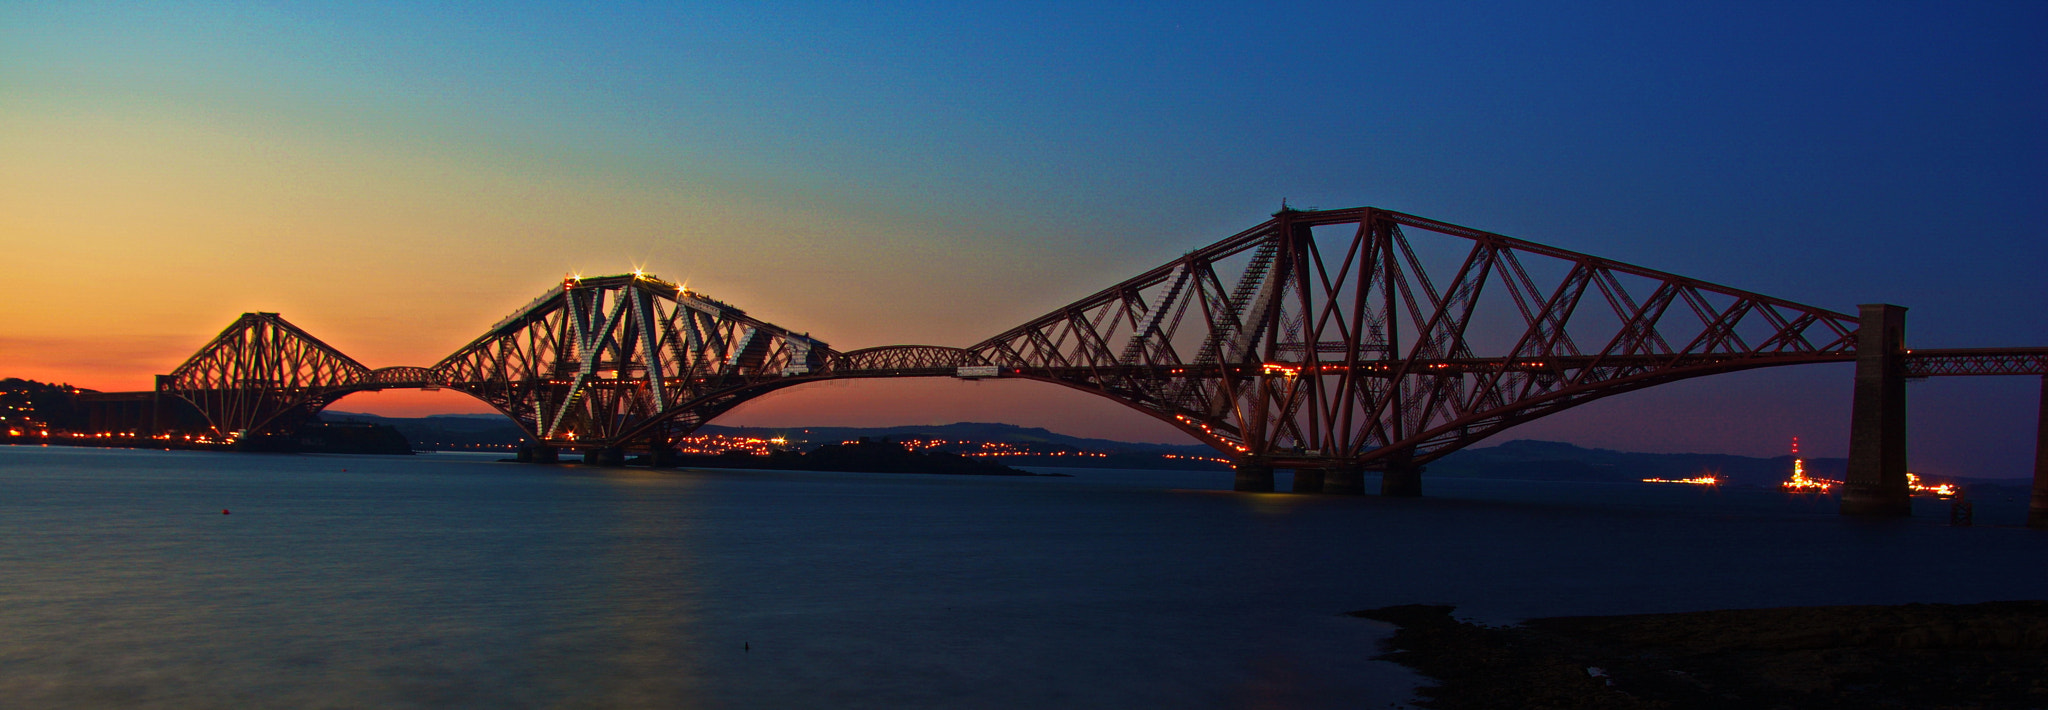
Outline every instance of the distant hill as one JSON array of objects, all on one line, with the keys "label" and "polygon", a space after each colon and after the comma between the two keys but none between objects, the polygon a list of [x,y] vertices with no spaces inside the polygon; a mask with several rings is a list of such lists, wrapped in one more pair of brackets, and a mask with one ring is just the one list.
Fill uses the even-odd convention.
[{"label": "distant hill", "polygon": [[834,443],[856,440],[861,437],[918,438],[1047,445],[1085,451],[1109,453],[1171,453],[1187,455],[1214,455],[1216,450],[1201,444],[1154,444],[1070,436],[1035,427],[1030,428],[1007,424],[966,422],[941,425],[914,425],[874,428],[852,427],[731,427],[710,425],[700,428],[700,432],[751,437],[801,437],[817,443]]},{"label": "distant hill", "polygon": [[320,419],[327,422],[380,424],[396,428],[417,450],[492,450],[509,451],[520,443],[525,433],[505,416],[495,414],[465,414],[437,415],[415,418],[399,418],[357,413],[330,411],[320,413]]},{"label": "distant hill", "polygon": [[77,402],[77,394],[94,391],[75,388],[67,384],[54,384],[9,377],[0,380],[0,431],[11,427],[21,430],[49,428],[79,430],[87,425],[86,419]]},{"label": "distant hill", "polygon": [[[1151,444],[1069,436],[1042,429],[995,423],[958,423],[941,425],[914,425],[887,427],[739,427],[706,425],[697,432],[735,437],[786,438],[816,446],[857,440],[862,437],[899,439],[915,438],[1042,445],[1090,452],[1199,455],[1214,455],[1214,449],[1198,444]],[[320,414],[324,421],[386,424],[395,427],[422,448],[478,445],[517,445],[523,436],[522,430],[502,415],[489,414],[436,415],[417,418],[398,418],[330,410]]]},{"label": "distant hill", "polygon": [[[1719,454],[1680,453],[1676,454],[1642,453],[1582,447],[1566,443],[1530,440],[1513,440],[1494,446],[1467,448],[1428,465],[1425,475],[1530,480],[1631,482],[1647,478],[1683,478],[1712,473],[1731,485],[1775,487],[1789,476],[1793,465],[1791,456],[1764,458]],[[1082,467],[1224,469],[1224,463],[1168,459],[1166,455],[1214,458],[1220,454],[1200,444],[1154,444],[1072,436],[1037,428],[1006,424],[967,422],[941,425],[912,425],[889,427],[745,427],[706,425],[698,433],[739,438],[785,438],[802,450],[862,439],[942,439],[954,442],[994,442],[1025,446],[1038,451],[1089,452],[1097,457],[1032,456],[1003,459],[1003,464]],[[520,442],[523,433],[507,419],[496,414],[442,415],[418,418],[392,418],[332,411],[321,414],[325,420],[385,424],[397,429],[422,450],[509,450]],[[1807,458],[1805,469],[1810,476],[1841,480],[1846,470],[1846,458]],[[1955,479],[1973,485],[2028,485],[2021,479]]]}]

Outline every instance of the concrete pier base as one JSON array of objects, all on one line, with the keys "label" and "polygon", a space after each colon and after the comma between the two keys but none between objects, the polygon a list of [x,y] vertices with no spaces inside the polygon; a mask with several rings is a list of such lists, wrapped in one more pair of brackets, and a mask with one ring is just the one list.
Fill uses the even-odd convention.
[{"label": "concrete pier base", "polygon": [[1840,514],[1871,517],[1901,517],[1911,515],[1911,501],[1906,476],[1906,396],[1903,359],[1905,308],[1886,304],[1866,304],[1859,306],[1859,325],[1849,458],[1840,506]]},{"label": "concrete pier base", "polygon": [[1911,513],[1910,491],[1902,495],[1887,487],[1848,483],[1845,482],[1839,512],[1844,515],[1867,517],[1908,517]]},{"label": "concrete pier base", "polygon": [[1275,488],[1273,470],[1271,466],[1260,462],[1239,462],[1234,466],[1235,472],[1234,490],[1240,492],[1273,492]]},{"label": "concrete pier base", "polygon": [[1338,495],[1362,495],[1364,491],[1362,468],[1354,466],[1340,466],[1324,469],[1323,493]]},{"label": "concrete pier base", "polygon": [[542,445],[524,445],[519,448],[516,457],[517,461],[523,463],[558,463],[558,450],[554,447]]},{"label": "concrete pier base", "polygon": [[2037,447],[2033,483],[2027,525],[2035,529],[2048,529],[2048,374],[2043,376],[2039,418],[2037,422]]},{"label": "concrete pier base", "polygon": [[651,452],[648,458],[649,465],[656,468],[672,468],[678,465],[678,455],[674,449],[666,446],[657,446]]},{"label": "concrete pier base", "polygon": [[1320,493],[1325,492],[1326,484],[1325,471],[1321,469],[1304,468],[1295,470],[1293,481],[1292,491],[1296,493]]},{"label": "concrete pier base", "polygon": [[1384,497],[1420,497],[1422,493],[1421,477],[1424,467],[1408,463],[1388,464],[1383,474],[1380,495]]},{"label": "concrete pier base", "polygon": [[587,464],[605,466],[624,466],[626,460],[625,451],[618,447],[604,447],[584,452],[584,462]]}]

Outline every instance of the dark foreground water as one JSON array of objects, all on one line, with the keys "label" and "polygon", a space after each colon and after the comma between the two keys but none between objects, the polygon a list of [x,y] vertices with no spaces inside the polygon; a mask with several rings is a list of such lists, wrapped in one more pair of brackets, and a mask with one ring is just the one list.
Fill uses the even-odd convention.
[{"label": "dark foreground water", "polygon": [[1426,500],[1230,494],[1228,474],[1073,470],[1077,477],[1033,479],[771,472],[617,470],[496,463],[494,458],[444,454],[408,458],[215,454],[0,447],[0,704],[9,707],[706,707],[711,708],[1380,707],[1409,698],[1417,677],[1372,657],[1389,627],[1340,612],[1402,603],[1455,603],[1465,616],[1495,623],[1542,616],[1847,603],[1960,602],[2048,597],[2048,532],[2020,529],[2025,503],[2015,497],[1978,501],[1978,528],[1947,528],[1945,503],[1925,502],[1915,520],[1876,523],[1841,520],[1830,501],[1799,501],[1771,491],[1426,479]]}]

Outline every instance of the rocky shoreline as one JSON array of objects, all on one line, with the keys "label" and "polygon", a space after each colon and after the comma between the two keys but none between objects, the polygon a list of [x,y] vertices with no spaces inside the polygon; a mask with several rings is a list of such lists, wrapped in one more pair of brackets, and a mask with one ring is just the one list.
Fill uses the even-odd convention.
[{"label": "rocky shoreline", "polygon": [[1439,682],[1419,691],[1418,706],[1443,710],[1510,708],[2048,708],[2048,601],[2013,601],[1964,605],[1830,606],[1616,616],[1535,619],[1516,626],[1494,627],[1456,621],[1449,606],[1407,605],[1349,613],[1399,625],[1382,658],[1406,665]]}]

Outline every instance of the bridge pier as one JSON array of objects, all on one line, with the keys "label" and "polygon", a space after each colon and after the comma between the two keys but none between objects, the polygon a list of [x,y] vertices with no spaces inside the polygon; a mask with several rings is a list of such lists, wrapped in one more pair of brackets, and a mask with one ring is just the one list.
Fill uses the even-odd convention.
[{"label": "bridge pier", "polygon": [[2037,422],[2037,450],[2032,490],[2027,524],[2029,528],[2048,529],[2048,375],[2043,375],[2041,400],[2039,418]]},{"label": "bridge pier", "polygon": [[1907,481],[1906,426],[1906,387],[1903,358],[1904,352],[1905,308],[1887,304],[1859,305],[1859,325],[1849,458],[1840,511],[1844,515],[1875,517],[1903,517],[1911,514],[1911,500]]},{"label": "bridge pier", "polygon": [[1422,496],[1421,474],[1426,467],[1413,463],[1413,449],[1406,449],[1386,458],[1383,471],[1380,495],[1384,497],[1418,497]]},{"label": "bridge pier", "polygon": [[165,414],[164,393],[172,388],[175,383],[175,378],[170,375],[155,375],[153,388],[151,394],[150,435],[164,434],[169,430],[165,423]]},{"label": "bridge pier", "polygon": [[678,465],[678,454],[672,446],[656,444],[651,451],[648,460],[650,466],[656,468],[671,468]]},{"label": "bridge pier", "polygon": [[555,447],[535,444],[528,444],[520,447],[516,456],[517,461],[523,463],[557,463],[559,459],[559,452]]},{"label": "bridge pier", "polygon": [[1235,473],[1234,490],[1240,492],[1274,492],[1275,486],[1273,471],[1271,465],[1262,460],[1246,458],[1239,461],[1233,466]]},{"label": "bridge pier", "polygon": [[1406,461],[1389,463],[1382,476],[1381,497],[1418,497],[1422,495],[1421,474],[1425,468]]},{"label": "bridge pier", "polygon": [[1294,472],[1292,491],[1296,493],[1325,493],[1326,485],[1325,470],[1318,468],[1297,468]]},{"label": "bridge pier", "polygon": [[625,465],[626,458],[624,449],[620,447],[608,446],[585,451],[584,464],[616,467]]},{"label": "bridge pier", "polygon": [[1322,493],[1340,495],[1362,495],[1364,491],[1362,468],[1354,464],[1347,464],[1322,469],[1323,479]]}]

